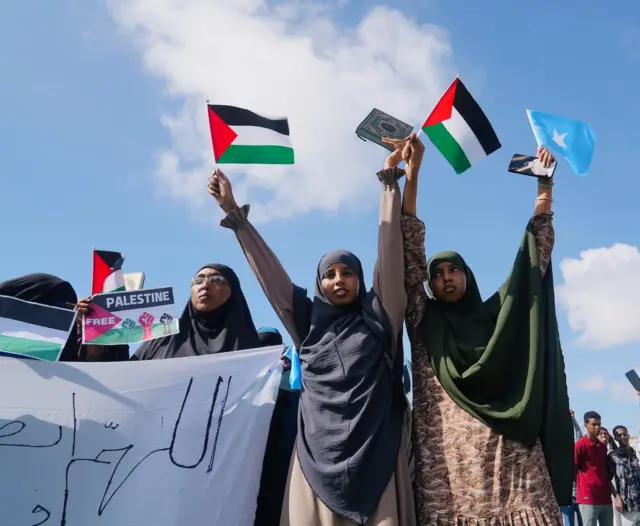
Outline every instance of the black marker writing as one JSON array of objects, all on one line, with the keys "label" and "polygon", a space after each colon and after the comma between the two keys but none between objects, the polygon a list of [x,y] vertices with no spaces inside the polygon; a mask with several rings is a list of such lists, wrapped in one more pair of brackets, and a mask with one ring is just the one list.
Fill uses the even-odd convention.
[{"label": "black marker writing", "polygon": [[50,519],[51,513],[45,508],[40,505],[36,505],[32,511],[32,514],[37,514],[43,512],[47,515],[46,516],[45,518],[39,522],[36,523],[32,526],[39,526],[45,523]]},{"label": "black marker writing", "polygon": [[209,474],[212,470],[216,452],[218,440],[225,408],[229,393],[230,386],[232,377],[230,376],[228,379],[225,397],[222,402],[221,405],[220,415],[218,419],[218,425],[210,458],[207,470]]},{"label": "black marker writing", "polygon": [[112,422],[108,424],[105,422],[104,426],[106,430],[107,429],[116,430],[119,426],[119,424],[115,424]]}]

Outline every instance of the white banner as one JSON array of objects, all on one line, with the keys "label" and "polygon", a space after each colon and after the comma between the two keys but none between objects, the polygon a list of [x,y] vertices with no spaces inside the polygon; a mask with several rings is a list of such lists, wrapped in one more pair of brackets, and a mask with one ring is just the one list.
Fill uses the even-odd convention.
[{"label": "white banner", "polygon": [[0,526],[249,526],[253,524],[262,464],[270,421],[281,376],[280,357],[281,347],[198,357],[138,362],[68,364],[0,357]]}]

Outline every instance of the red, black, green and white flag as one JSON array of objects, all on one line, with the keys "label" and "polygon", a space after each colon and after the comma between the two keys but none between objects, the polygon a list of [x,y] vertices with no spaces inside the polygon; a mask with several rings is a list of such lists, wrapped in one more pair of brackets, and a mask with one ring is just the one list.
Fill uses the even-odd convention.
[{"label": "red, black, green and white flag", "polygon": [[461,174],[480,161],[501,147],[499,140],[491,124],[482,110],[459,78],[456,78],[447,90],[421,128],[436,147],[453,167],[457,174]]},{"label": "red, black, green and white flag", "polygon": [[66,343],[75,320],[75,311],[56,307],[51,307],[29,302],[12,297],[0,296],[0,355],[5,353],[49,361],[57,361],[62,350]]},{"label": "red, black, green and white flag", "polygon": [[93,255],[92,295],[103,293],[125,291],[125,281],[122,271],[122,267],[124,260],[124,255],[118,252],[95,250],[94,248]]},{"label": "red, black, green and white flag", "polygon": [[249,110],[231,106],[208,104],[208,114],[214,155],[216,163],[224,164],[294,164],[294,152],[290,140],[289,127],[287,118],[270,118],[259,115]]}]

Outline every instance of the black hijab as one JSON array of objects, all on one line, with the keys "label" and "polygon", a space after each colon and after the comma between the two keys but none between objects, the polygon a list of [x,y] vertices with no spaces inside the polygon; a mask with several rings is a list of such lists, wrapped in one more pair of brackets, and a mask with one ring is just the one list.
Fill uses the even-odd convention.
[{"label": "black hijab", "polygon": [[263,327],[258,330],[258,337],[263,347],[267,347],[279,345],[283,345],[283,339],[281,333],[277,329],[270,327]]},{"label": "black hijab", "polygon": [[173,358],[202,355],[262,347],[237,275],[232,269],[224,265],[215,263],[202,266],[195,274],[206,268],[216,269],[227,281],[231,290],[230,298],[217,309],[207,312],[200,312],[188,301],[179,319],[180,333],[174,335],[144,343],[136,352],[137,359],[142,360]]},{"label": "black hijab", "polygon": [[[379,299],[373,290],[367,292],[360,260],[353,254],[344,250],[326,253],[318,265],[313,303],[307,301],[310,316],[298,315],[297,320],[310,319],[310,325],[298,327],[298,333],[305,337],[299,353],[302,367],[303,391],[300,398],[299,429],[297,440],[297,456],[305,477],[317,496],[333,511],[359,524],[365,524],[377,507],[380,499],[395,469],[400,442],[404,404],[395,394],[403,390],[394,388],[394,376],[389,366],[387,354],[394,343],[389,322]],[[344,307],[333,306],[323,293],[321,283],[325,271],[334,263],[345,263],[357,275],[359,283],[358,299],[351,305]],[[304,304],[300,304],[300,312],[306,313]]]},{"label": "black hijab", "polygon": [[[12,297],[34,303],[73,310],[77,302],[77,295],[70,283],[50,274],[40,273],[26,275],[0,283],[0,295]],[[79,346],[77,327],[75,323],[60,356],[59,361],[78,361]]]}]

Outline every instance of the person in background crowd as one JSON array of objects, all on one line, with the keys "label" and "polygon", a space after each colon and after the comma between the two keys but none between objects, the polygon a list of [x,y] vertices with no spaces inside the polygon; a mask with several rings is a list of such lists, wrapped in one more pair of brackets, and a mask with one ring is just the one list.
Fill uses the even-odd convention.
[{"label": "person in background crowd", "polygon": [[607,445],[599,439],[601,424],[601,417],[596,411],[590,411],[584,414],[584,426],[588,434],[575,444],[574,466],[577,488],[577,501],[585,526],[613,526],[614,519],[611,501],[611,494],[615,497],[618,506],[620,497],[612,486],[607,470]]},{"label": "person in background crowd", "polygon": [[[77,295],[70,283],[54,275],[42,273],[35,273],[26,275],[0,283],[0,295],[12,297],[39,304],[71,310],[75,308],[77,301]],[[59,361],[79,361],[79,335],[75,324],[61,353]]]},{"label": "person in background crowd", "polygon": [[[405,257],[405,280],[408,297],[406,324],[412,351],[413,383],[414,444],[416,459],[416,495],[419,524],[476,524],[480,519],[488,524],[556,525],[561,523],[560,505],[571,504],[572,447],[574,442],[563,360],[555,313],[552,269],[550,263],[554,237],[551,208],[553,179],[539,178],[534,214],[529,222],[509,278],[497,293],[483,301],[472,270],[460,255],[454,252],[443,252],[425,259],[425,225],[417,216],[417,177],[408,177],[404,188],[402,225]],[[540,148],[536,154],[546,168],[555,161],[548,150]],[[410,140],[421,157],[425,146],[413,135]],[[432,293],[430,298],[424,286],[425,282]]]},{"label": "person in background crowd", "polygon": [[172,358],[203,355],[261,347],[260,342],[252,317],[237,276],[232,269],[222,264],[213,263],[205,265],[198,270],[191,281],[191,299],[187,302],[179,321],[181,331],[177,334],[146,342],[139,347],[132,359],[144,360]]},{"label": "person in background crowd", "polygon": [[[572,503],[570,506],[562,506],[561,510],[563,514],[564,526],[574,526],[574,518],[577,517],[578,526],[583,526],[582,519],[579,508],[576,502],[576,485],[574,480],[573,488]],[[574,430],[574,443],[577,443],[583,436],[580,426],[576,420],[574,411],[570,410],[571,418]]]},{"label": "person in background crowd", "polygon": [[601,427],[598,437],[599,440],[607,446],[608,453],[614,450],[618,447],[614,440],[610,434],[607,428]]},{"label": "person in background crowd", "polygon": [[619,425],[613,428],[613,435],[620,446],[608,454],[607,462],[608,474],[613,480],[619,496],[616,503],[616,508],[621,514],[621,526],[634,526],[640,523],[640,462],[635,451],[630,445],[630,436],[626,427]]},{"label": "person in background crowd", "polygon": [[[297,415],[300,392],[291,390],[289,385],[290,363],[285,359],[285,367],[271,422],[262,471],[256,516],[253,526],[270,526],[279,524],[282,506],[284,498],[289,464],[295,442],[297,426]],[[264,347],[279,345],[283,344],[282,336],[276,328],[264,327],[258,330],[258,335]]]},{"label": "person in background crowd", "polygon": [[291,461],[280,525],[285,526],[346,526],[354,524],[373,526],[403,526],[416,525],[408,461],[403,449],[403,418],[408,404],[402,390],[402,354],[398,352],[406,299],[403,286],[400,216],[400,192],[397,180],[405,173],[396,167],[402,161],[403,151],[399,148],[390,154],[378,176],[383,184],[380,212],[378,258],[375,266],[373,290],[366,291],[361,263],[353,253],[333,250],[322,257],[317,268],[313,302],[308,299],[304,290],[294,285],[276,257],[248,220],[249,205],[238,207],[233,197],[231,185],[223,172],[216,170],[209,181],[209,192],[227,215],[221,224],[234,231],[249,263],[271,304],[299,350],[302,372],[298,437]]}]

